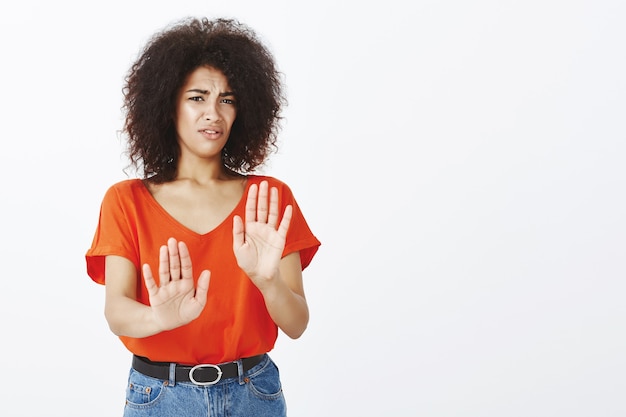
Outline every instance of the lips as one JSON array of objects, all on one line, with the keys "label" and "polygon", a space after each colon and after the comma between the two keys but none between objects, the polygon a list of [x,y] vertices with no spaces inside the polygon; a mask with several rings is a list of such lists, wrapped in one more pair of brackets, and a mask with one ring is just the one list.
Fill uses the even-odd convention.
[{"label": "lips", "polygon": [[209,139],[217,139],[222,136],[223,131],[219,129],[215,128],[203,128],[205,129],[200,129],[199,132],[200,133],[205,137]]}]

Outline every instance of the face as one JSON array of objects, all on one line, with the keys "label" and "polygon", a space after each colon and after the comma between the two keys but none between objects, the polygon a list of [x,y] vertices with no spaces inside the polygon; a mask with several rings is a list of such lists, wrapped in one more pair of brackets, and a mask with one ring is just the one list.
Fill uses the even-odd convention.
[{"label": "face", "polygon": [[221,159],[221,151],[228,139],[237,113],[235,97],[227,79],[222,72],[211,67],[199,67],[189,74],[178,95],[176,109],[176,117],[175,121],[179,144],[181,149],[181,158],[192,156],[205,159]]}]

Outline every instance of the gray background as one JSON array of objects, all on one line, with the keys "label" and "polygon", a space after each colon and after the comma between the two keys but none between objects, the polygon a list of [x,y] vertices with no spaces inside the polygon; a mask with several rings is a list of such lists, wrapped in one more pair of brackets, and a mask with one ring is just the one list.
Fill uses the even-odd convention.
[{"label": "gray background", "polygon": [[0,416],[96,417],[120,416],[130,355],[108,329],[103,316],[104,288],[91,282],[85,273],[84,254],[91,242],[102,196],[109,185],[125,178],[120,136],[122,80],[130,64],[151,33],[186,15],[236,17],[254,27],[270,45],[286,78],[288,100],[279,151],[263,171],[290,184],[311,226],[324,245],[304,277],[312,317],[308,331],[296,342],[280,335],[273,357],[280,366],[291,417],[328,416],[529,417],[625,416],[625,217],[626,3],[619,1],[317,1],[90,1],[9,1],[0,6],[2,121],[1,263],[0,310],[1,345]]}]

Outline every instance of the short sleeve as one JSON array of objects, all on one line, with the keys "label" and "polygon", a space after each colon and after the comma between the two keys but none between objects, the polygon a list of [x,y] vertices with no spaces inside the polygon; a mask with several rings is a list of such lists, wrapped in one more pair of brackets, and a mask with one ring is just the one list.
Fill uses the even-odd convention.
[{"label": "short sleeve", "polygon": [[295,252],[299,250],[301,261],[303,271],[310,263],[320,247],[321,243],[313,233],[310,228],[297,202],[290,189],[286,184],[282,184],[281,199],[281,204],[283,212],[287,205],[291,205],[293,210],[292,218],[287,235],[287,238],[283,256]]},{"label": "short sleeve", "polygon": [[130,260],[138,266],[138,257],[136,251],[134,227],[131,227],[132,216],[127,212],[132,205],[128,204],[128,200],[133,200],[129,197],[124,195],[123,190],[118,186],[113,186],[107,190],[101,204],[98,223],[94,235],[92,243],[86,254],[86,261],[87,273],[95,283],[105,284],[105,257],[110,254],[124,257]]}]

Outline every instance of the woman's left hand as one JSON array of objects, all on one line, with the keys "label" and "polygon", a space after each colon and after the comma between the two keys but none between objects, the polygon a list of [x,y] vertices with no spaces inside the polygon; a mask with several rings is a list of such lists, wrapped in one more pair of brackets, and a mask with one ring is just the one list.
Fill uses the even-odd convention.
[{"label": "woman's left hand", "polygon": [[280,262],[285,245],[286,237],[292,214],[292,205],[287,206],[282,218],[279,223],[278,192],[275,187],[269,188],[267,181],[262,181],[259,186],[252,184],[248,193],[245,210],[245,224],[240,216],[235,216],[233,224],[233,249],[238,264],[261,291],[273,279],[277,276]]}]

